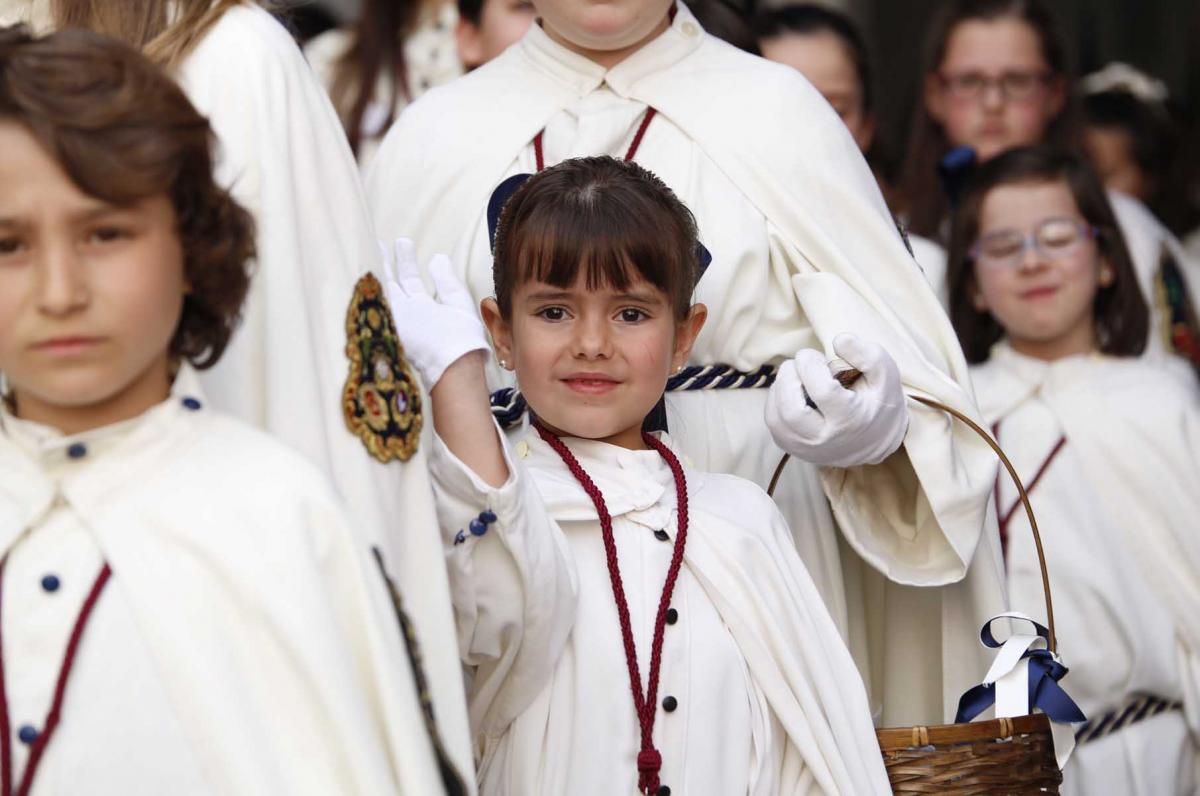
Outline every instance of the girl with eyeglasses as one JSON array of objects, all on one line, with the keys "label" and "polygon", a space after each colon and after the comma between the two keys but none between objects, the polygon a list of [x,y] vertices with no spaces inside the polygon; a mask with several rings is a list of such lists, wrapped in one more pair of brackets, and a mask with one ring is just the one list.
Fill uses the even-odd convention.
[{"label": "girl with eyeglasses", "polygon": [[[1195,699],[1200,692],[1200,541],[1195,532],[1195,517],[1200,515],[1200,406],[1193,388],[1143,354],[1150,323],[1126,246],[1099,180],[1077,157],[1038,147],[1012,150],[987,162],[972,176],[954,220],[949,253],[952,321],[970,363],[981,412],[1029,488],[1042,530],[1064,660],[1070,668],[1070,690],[1089,720],[1077,729],[1077,746],[1064,774],[1064,794],[1196,793]],[[1042,585],[1032,535],[1012,487],[1001,478],[993,493],[1004,546],[1011,606],[1043,622]]]},{"label": "girl with eyeglasses", "polygon": [[[953,197],[970,162],[985,162],[1010,148],[1045,144],[1068,150],[1081,145],[1076,109],[1071,99],[1066,49],[1049,5],[1044,0],[952,0],[932,22],[925,52],[921,104],[917,111],[901,181],[902,213],[912,233],[944,242]],[[1193,318],[1199,311],[1200,264],[1189,259],[1175,237],[1137,199],[1114,191],[1108,196],[1127,244],[1142,293],[1152,310],[1148,351],[1170,351],[1200,362],[1200,336]]]}]

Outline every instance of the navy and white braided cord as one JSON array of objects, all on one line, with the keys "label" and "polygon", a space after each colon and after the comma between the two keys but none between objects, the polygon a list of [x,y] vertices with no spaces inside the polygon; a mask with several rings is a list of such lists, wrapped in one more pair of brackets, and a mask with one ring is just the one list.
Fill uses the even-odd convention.
[{"label": "navy and white braided cord", "polygon": [[[728,365],[714,364],[702,366],[689,366],[668,379],[666,392],[767,388],[775,381],[776,366],[764,365],[752,372],[740,371]],[[513,388],[507,388],[491,393],[491,404],[493,416],[503,430],[519,425],[527,410],[527,405],[521,393]]]}]

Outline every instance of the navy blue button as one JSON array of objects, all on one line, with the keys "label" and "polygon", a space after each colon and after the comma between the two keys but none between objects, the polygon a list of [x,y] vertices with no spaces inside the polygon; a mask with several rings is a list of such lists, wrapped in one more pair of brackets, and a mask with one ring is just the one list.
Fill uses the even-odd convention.
[{"label": "navy blue button", "polygon": [[60,579],[55,574],[46,574],[41,580],[41,585],[44,591],[49,592],[56,592],[60,586]]},{"label": "navy blue button", "polygon": [[30,725],[23,725],[18,732],[18,737],[20,741],[28,745],[33,744],[37,740],[39,733],[37,729]]},{"label": "navy blue button", "polygon": [[81,459],[87,455],[87,447],[82,443],[74,443],[67,448],[67,455],[73,459]]},{"label": "navy blue button", "polygon": [[664,710],[668,712],[673,712],[678,707],[678,701],[672,696],[667,696],[662,703]]},{"label": "navy blue button", "polygon": [[479,515],[479,519],[486,524],[490,524],[496,522],[497,518],[496,514],[490,510],[485,510]]},{"label": "navy blue button", "polygon": [[487,525],[479,519],[473,519],[469,524],[469,529],[472,534],[478,537],[484,535],[487,531]]},{"label": "navy blue button", "polygon": [[671,790],[668,786],[662,785],[658,790],[656,796],[670,796]]},{"label": "navy blue button", "polygon": [[672,625],[676,624],[678,620],[678,612],[675,608],[670,608],[666,614],[665,620],[667,624]]},{"label": "navy blue button", "polygon": [[191,411],[196,411],[202,408],[202,403],[197,399],[189,396],[183,398],[181,402],[185,408]]},{"label": "navy blue button", "polygon": [[654,536],[660,541],[668,541],[669,537],[668,533],[664,530],[659,530],[654,531]]}]

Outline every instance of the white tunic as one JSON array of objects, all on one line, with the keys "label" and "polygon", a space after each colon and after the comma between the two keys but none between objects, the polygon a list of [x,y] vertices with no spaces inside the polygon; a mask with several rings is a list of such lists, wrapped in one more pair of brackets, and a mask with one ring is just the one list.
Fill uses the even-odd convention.
[{"label": "white tunic", "polygon": [[[439,443],[433,462],[463,656],[474,673],[470,702],[483,794],[634,794],[640,738],[600,525],[594,505],[553,449],[531,430],[517,443],[510,481],[496,490],[485,485]],[[661,783],[679,794],[889,793],[863,687],[847,650],[790,544],[787,528],[773,503],[748,481],[687,470],[689,523],[683,564],[671,600],[676,622],[666,625],[657,701],[675,700],[674,710],[658,707],[653,740],[663,757]],[[679,527],[675,482],[658,451],[632,451],[603,443],[569,438],[565,441],[602,492],[610,514],[643,686],[648,675],[654,622]],[[468,522],[486,508],[498,518],[481,538],[467,532]]]},{"label": "white tunic", "polygon": [[269,437],[190,401],[198,395],[191,372],[183,371],[171,398],[136,419],[72,437],[0,412],[0,549],[5,557],[0,622],[11,735],[0,740],[11,745],[17,782],[30,755],[21,730],[42,732],[69,635],[104,561],[113,572],[83,632],[65,693],[60,722],[34,780],[33,794],[290,794],[437,793],[440,781],[394,612],[379,574],[324,481],[312,467]]},{"label": "white tunic", "polygon": [[[1030,494],[1041,532],[1050,576],[1060,652],[1071,671],[1062,683],[1087,716],[1094,719],[1138,695],[1152,695],[1171,701],[1187,701],[1187,710],[1196,711],[1196,652],[1183,640],[1179,610],[1200,611],[1200,605],[1175,606],[1154,585],[1166,573],[1156,565],[1146,566],[1138,551],[1171,534],[1171,527],[1128,524],[1119,507],[1129,503],[1163,503],[1176,529],[1191,527],[1184,540],[1195,563],[1200,547],[1193,532],[1200,507],[1200,405],[1187,390],[1144,361],[1090,355],[1070,357],[1050,363],[1025,357],[1000,342],[987,362],[972,369],[987,422],[999,425],[999,440],[1028,487],[1038,471],[1045,469]],[[1182,711],[1171,711],[1076,748],[1064,773],[1064,794],[1180,794],[1197,792],[1197,742]],[[1008,582],[1013,608],[1045,622],[1042,582],[1031,531],[1023,510],[1017,509],[1007,527]],[[1090,439],[1130,425],[1136,426],[1122,445],[1124,462],[1098,461]],[[1002,513],[1017,504],[1015,487],[1003,476],[997,493]],[[1155,460],[1163,465],[1149,479],[1133,473]],[[1061,438],[1066,441],[1053,458],[1049,456]],[[1153,557],[1171,554],[1173,543]],[[1189,570],[1194,585],[1200,570]]]},{"label": "white tunic", "polygon": [[[898,361],[906,388],[974,413],[961,352],[941,308],[903,244],[871,174],[840,120],[795,70],[754,58],[705,34],[682,4],[666,32],[610,71],[554,43],[537,24],[503,56],[411,105],[389,134],[366,181],[380,235],[414,237],[423,256],[449,251],[477,300],[493,292],[485,209],[492,190],[506,175],[535,170],[533,139],[542,128],[546,164],[579,155],[625,154],[648,105],[658,109],[635,159],[661,177],[696,214],[702,240],[715,257],[695,296],[709,306],[709,319],[692,353],[693,364],[725,363],[744,370],[781,362],[802,347],[828,348],[835,334],[848,330],[883,344]],[[800,462],[791,462],[776,495],[809,572],[854,651],[886,722],[936,722],[953,713],[959,694],[987,670],[977,639],[978,626],[1003,605],[998,546],[985,511],[996,462],[980,442],[941,413],[910,403],[912,421],[903,450],[879,466],[822,472]],[[762,421],[766,390],[669,394],[668,415],[672,433],[697,465],[708,471],[734,473],[765,487],[781,456]],[[493,389],[508,385],[510,377],[494,365],[488,373]]]},{"label": "white tunic", "polygon": [[216,175],[256,217],[258,262],[241,324],[218,365],[199,376],[215,407],[264,429],[303,454],[334,483],[366,539],[380,546],[398,581],[421,643],[441,731],[465,777],[470,759],[466,715],[432,499],[423,449],[407,462],[377,463],[345,425],[340,397],[351,367],[346,355],[346,317],[355,282],[374,266],[378,256],[356,167],[331,104],[288,33],[264,10],[250,3],[228,10],[183,62],[178,76],[194,105],[210,119],[221,145]]}]

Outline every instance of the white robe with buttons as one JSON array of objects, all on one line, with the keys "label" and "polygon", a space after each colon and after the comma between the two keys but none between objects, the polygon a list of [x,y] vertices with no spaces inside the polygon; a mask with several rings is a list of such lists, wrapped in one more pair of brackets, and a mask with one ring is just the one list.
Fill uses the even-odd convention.
[{"label": "white robe with buttons", "polygon": [[[84,630],[67,687],[59,725],[43,757],[32,792],[35,796],[84,793],[105,796],[228,794],[232,796],[403,794],[426,796],[440,792],[441,783],[396,617],[375,563],[323,479],[311,466],[268,436],[206,408],[191,412],[180,404],[195,384],[185,370],[173,397],[134,420],[68,438],[51,429],[0,413],[0,550],[5,558],[0,626],[11,731],[16,783],[24,770],[30,749],[17,738],[23,726],[42,729],[71,629],[105,560],[113,572]],[[48,574],[59,580],[53,592],[41,585]],[[82,458],[66,454],[72,445],[84,445]]]},{"label": "white robe with buttons", "polygon": [[[944,312],[905,248],[860,152],[829,105],[795,70],[747,55],[703,32],[681,3],[668,30],[610,71],[554,43],[537,24],[503,56],[410,105],[385,140],[366,182],[380,236],[415,237],[422,259],[447,251],[477,300],[494,292],[485,210],[494,187],[510,174],[535,170],[532,140],[543,127],[546,164],[582,155],[624,154],[648,105],[658,109],[635,160],[662,178],[696,214],[701,238],[715,258],[696,290],[710,314],[691,356],[693,364],[725,363],[744,370],[779,363],[804,346],[826,350],[841,331],[882,343],[897,360],[906,389],[974,413],[965,363]],[[821,471],[793,460],[776,494],[802,558],[862,668],[883,722],[937,722],[952,715],[960,692],[983,677],[987,664],[977,640],[979,625],[1004,607],[996,530],[985,506],[997,463],[984,444],[945,415],[910,401],[911,423],[903,449],[879,466]],[[765,488],[781,456],[763,421],[766,390],[672,393],[667,401],[671,433],[695,463],[707,471],[738,474]],[[508,385],[506,373],[493,366],[488,377],[494,389]]]},{"label": "white robe with buttons", "polygon": [[[1179,384],[1150,361],[1090,355],[1069,357],[1050,363],[1025,357],[999,342],[987,362],[972,369],[982,409],[989,424],[999,423],[999,439],[1027,487],[1061,437],[1066,441],[1030,494],[1044,545],[1052,591],[1060,653],[1071,670],[1062,685],[1092,720],[1139,694],[1185,702],[1186,712],[1168,712],[1076,748],[1064,773],[1064,794],[1192,794],[1197,790],[1200,671],[1196,632],[1200,625],[1200,540],[1195,531],[1200,508],[1200,408],[1193,391]],[[1008,526],[1007,560],[1012,607],[1045,622],[1043,587],[1032,535],[1024,510],[1018,508]],[[998,499],[1004,511],[1016,504],[1016,488],[1002,475]]]},{"label": "white robe with buttons", "polygon": [[[489,488],[438,442],[432,462],[463,658],[473,674],[469,701],[483,793],[526,796],[570,794],[635,794],[640,737],[600,525],[593,503],[553,449],[529,430],[508,457],[512,477],[501,488]],[[671,602],[678,619],[665,627],[654,741],[664,760],[660,783],[676,794],[865,794],[890,792],[873,729],[864,687],[848,651],[799,560],[779,511],[758,487],[735,477],[699,473],[686,467],[689,526],[682,565]],[[592,440],[564,439],[603,494],[610,514],[643,686],[648,675],[654,621],[678,531],[677,497],[672,473],[657,451],[632,451]],[[482,537],[470,533],[469,522],[487,509],[498,516]],[[668,713],[661,703],[673,696],[678,706]]]},{"label": "white robe with buttons", "polygon": [[381,549],[398,583],[422,647],[440,731],[463,776],[468,779],[470,758],[463,688],[454,642],[447,584],[443,571],[424,449],[407,462],[378,463],[345,425],[341,394],[348,375],[346,316],[356,280],[373,268],[378,256],[357,169],[332,105],[288,33],[263,9],[247,3],[228,10],[181,64],[178,77],[192,102],[209,118],[219,141],[217,177],[256,218],[258,259],[242,322],[219,363],[199,377],[215,406],[267,431],[304,455],[332,481],[353,515],[355,528]]}]

